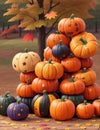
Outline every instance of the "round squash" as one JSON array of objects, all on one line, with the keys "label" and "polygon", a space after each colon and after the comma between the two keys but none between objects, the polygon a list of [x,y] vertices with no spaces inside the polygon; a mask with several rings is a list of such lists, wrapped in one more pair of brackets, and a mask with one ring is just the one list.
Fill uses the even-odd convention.
[{"label": "round squash", "polygon": [[78,118],[85,119],[89,119],[93,117],[94,115],[94,108],[93,104],[89,103],[86,101],[84,101],[84,102],[77,105],[76,110],[76,114]]},{"label": "round squash", "polygon": [[63,97],[60,98],[62,99],[56,99],[51,103],[50,108],[50,114],[53,119],[62,121],[72,119],[75,113],[75,107],[72,101],[68,99],[66,99]]},{"label": "round squash", "polygon": [[84,20],[81,18],[77,17],[76,18],[74,14],[70,14],[72,15],[68,18],[63,18],[59,21],[58,26],[58,31],[66,35],[67,36],[72,37],[80,33],[85,31],[86,27]]},{"label": "round squash", "polygon": [[36,64],[35,69],[35,73],[38,78],[47,79],[48,80],[52,80],[61,78],[64,72],[64,68],[63,67],[60,63],[56,62],[55,62],[50,59],[49,61],[42,61]]},{"label": "round squash", "polygon": [[83,58],[87,58],[93,56],[97,53],[98,47],[98,45],[96,37],[91,33],[84,32],[80,34],[73,37],[70,43],[70,48],[72,52],[76,57]]},{"label": "round squash", "polygon": [[54,92],[58,89],[59,85],[59,83],[57,79],[52,80],[48,80],[37,78],[35,78],[32,83],[32,88],[34,92],[39,93],[43,93],[44,90],[46,90],[46,92]]},{"label": "round squash", "polygon": [[33,112],[36,116],[43,117],[50,117],[50,111],[49,108],[50,110],[50,105],[52,102],[54,100],[59,97],[58,96],[56,93],[47,93],[44,89],[43,94],[38,94],[33,98],[32,103],[32,108]]},{"label": "round squash", "polygon": [[28,52],[26,49],[25,52],[22,52],[18,53],[13,57],[12,64],[13,69],[18,72],[24,72],[22,73],[30,72],[34,71],[35,67],[36,64],[40,61],[41,61],[40,57],[36,52],[30,51]]},{"label": "round squash", "polygon": [[95,112],[95,116],[96,116],[100,117],[100,99],[96,99],[93,101],[93,105],[95,110],[94,114]]},{"label": "round squash", "polygon": [[79,79],[77,79],[75,80],[73,76],[69,79],[66,79],[61,82],[60,85],[60,89],[61,93],[70,95],[74,95],[75,93],[75,95],[83,93],[85,89],[85,85],[83,81]]}]

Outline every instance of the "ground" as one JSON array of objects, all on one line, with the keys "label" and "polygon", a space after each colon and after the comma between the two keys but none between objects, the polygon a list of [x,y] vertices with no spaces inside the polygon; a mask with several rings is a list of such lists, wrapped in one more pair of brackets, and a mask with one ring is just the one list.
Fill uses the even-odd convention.
[{"label": "ground", "polygon": [[[65,130],[78,130],[83,129],[90,130],[100,130],[100,118],[95,118],[95,117],[91,119],[87,120],[83,120],[76,118],[71,119],[73,120],[65,121],[56,121],[50,118],[39,118],[34,115],[35,114],[30,114],[26,120],[22,121],[13,121],[8,118],[9,117],[0,116],[0,130],[11,130],[15,129],[24,130],[34,129],[39,130],[48,130],[52,129],[61,130],[67,129]],[[11,95],[16,96],[16,88],[19,83],[20,83],[19,78],[19,73],[15,72],[12,67],[12,66],[9,67],[3,66],[1,67],[0,68],[0,94],[2,94],[7,91],[10,91]],[[92,68],[96,73],[97,77],[96,84],[97,82],[100,86],[100,70],[99,72],[100,66],[100,61],[99,63],[100,55],[100,51],[98,51],[98,53],[93,57],[94,61],[94,63]],[[16,52],[14,51],[7,51],[3,50],[1,51],[0,52],[0,56],[6,57],[12,55],[16,54]]]}]

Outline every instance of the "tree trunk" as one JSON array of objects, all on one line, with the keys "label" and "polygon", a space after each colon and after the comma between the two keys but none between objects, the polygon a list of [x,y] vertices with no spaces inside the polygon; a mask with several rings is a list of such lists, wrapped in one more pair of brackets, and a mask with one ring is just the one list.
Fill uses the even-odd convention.
[{"label": "tree trunk", "polygon": [[38,36],[38,53],[40,56],[42,61],[44,59],[43,54],[46,44],[45,41],[46,37],[45,32],[45,27],[43,25],[42,27],[38,29],[38,34],[37,32]]}]

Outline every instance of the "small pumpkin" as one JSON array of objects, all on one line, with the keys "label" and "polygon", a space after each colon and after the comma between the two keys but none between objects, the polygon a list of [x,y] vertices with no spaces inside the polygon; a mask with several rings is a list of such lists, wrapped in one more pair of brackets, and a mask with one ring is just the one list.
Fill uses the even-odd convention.
[{"label": "small pumpkin", "polygon": [[77,95],[62,95],[66,98],[64,99],[68,99],[71,100],[74,104],[76,106],[84,101],[84,96],[81,94]]},{"label": "small pumpkin", "polygon": [[94,56],[97,52],[98,50],[98,43],[96,37],[91,33],[84,32],[80,34],[73,37],[70,43],[70,48],[73,54],[77,57],[82,58],[86,58]]},{"label": "small pumpkin", "polygon": [[78,78],[84,81],[85,85],[88,86],[94,84],[96,80],[96,74],[94,70],[90,68],[86,69],[87,68],[82,68],[82,69],[75,73],[74,74],[75,78]]},{"label": "small pumpkin", "polygon": [[85,119],[89,119],[93,117],[94,115],[94,108],[93,104],[89,103],[85,100],[84,101],[84,102],[77,105],[76,110],[76,114],[78,118]]},{"label": "small pumpkin", "polygon": [[6,116],[7,114],[7,108],[9,105],[10,104],[17,101],[16,100],[13,96],[11,96],[9,92],[7,92],[3,95],[0,95],[0,114]]},{"label": "small pumpkin", "polygon": [[97,99],[100,95],[100,86],[96,83],[92,84],[94,85],[86,86],[85,89],[83,93],[84,98],[87,100],[93,100]]},{"label": "small pumpkin", "polygon": [[69,56],[61,60],[61,64],[63,65],[65,72],[75,72],[79,71],[81,67],[81,63],[79,58],[76,57],[72,54],[69,55]]},{"label": "small pumpkin", "polygon": [[86,27],[86,25],[83,19],[78,17],[75,17],[75,14],[71,14],[70,17],[66,18],[63,18],[59,21],[58,26],[58,31],[61,33],[65,34],[67,36],[72,37],[80,33],[85,31]]},{"label": "small pumpkin", "polygon": [[28,98],[24,98],[19,96],[16,96],[16,100],[21,103],[23,103],[27,105],[29,109],[29,113],[33,113],[31,106],[32,101],[33,97]]},{"label": "small pumpkin", "polygon": [[52,80],[61,78],[64,72],[64,68],[63,67],[60,63],[56,62],[55,62],[50,59],[49,61],[42,61],[36,64],[35,69],[35,73],[38,78],[47,79],[48,80]]},{"label": "small pumpkin", "polygon": [[93,104],[95,111],[94,113],[96,114],[94,115],[100,117],[100,99],[98,98],[99,99],[95,99],[92,104]]},{"label": "small pumpkin", "polygon": [[32,72],[25,73],[21,72],[20,74],[20,78],[19,76],[21,82],[27,83],[27,81],[31,84],[34,78],[36,78],[35,72],[34,71]]},{"label": "small pumpkin", "polygon": [[32,103],[32,108],[33,112],[36,116],[43,117],[50,117],[50,109],[49,111],[51,102],[57,98],[58,98],[58,95],[55,93],[47,93],[44,89],[43,94],[38,94],[33,98]]},{"label": "small pumpkin", "polygon": [[27,105],[23,103],[21,103],[17,101],[18,102],[12,103],[10,104],[7,109],[7,114],[10,119],[15,120],[23,120],[27,118],[29,113],[29,109]]},{"label": "small pumpkin", "polygon": [[78,94],[82,94],[83,93],[85,89],[85,85],[83,81],[79,79],[74,79],[73,75],[70,79],[66,79],[61,82],[60,85],[60,89],[61,93],[71,95],[75,95],[73,94],[77,95]]},{"label": "small pumpkin", "polygon": [[34,92],[39,93],[43,93],[44,90],[46,90],[46,92],[54,92],[58,89],[59,85],[58,79],[51,80],[47,80],[38,78],[35,78],[32,83],[32,88]]},{"label": "small pumpkin", "polygon": [[29,72],[33,72],[35,68],[35,65],[40,61],[41,61],[40,57],[37,53],[32,51],[28,51],[26,48],[24,52],[20,52],[15,55],[12,60],[12,66],[15,71],[20,72],[25,72],[23,73]]},{"label": "small pumpkin", "polygon": [[46,42],[47,46],[49,46],[52,50],[53,46],[54,46],[58,44],[60,40],[62,40],[62,44],[66,45],[67,47],[69,45],[70,39],[63,34],[58,32],[54,32],[56,33],[52,33],[47,37]]},{"label": "small pumpkin", "polygon": [[62,44],[62,40],[60,40],[58,44],[54,46],[53,45],[52,52],[53,56],[59,59],[62,59],[68,56],[69,52],[69,48],[65,45]]},{"label": "small pumpkin", "polygon": [[62,95],[61,99],[56,99],[51,103],[50,108],[50,114],[53,119],[62,121],[72,119],[75,113],[75,107],[72,101],[68,99],[65,99]]},{"label": "small pumpkin", "polygon": [[36,95],[36,94],[32,89],[32,84],[29,84],[28,82],[26,83],[21,83],[17,86],[16,90],[16,94],[19,96],[26,98],[32,97]]},{"label": "small pumpkin", "polygon": [[87,58],[83,58],[85,59],[81,58],[80,57],[81,64],[81,68],[87,68],[87,69],[92,67],[93,65],[93,58],[91,57]]}]

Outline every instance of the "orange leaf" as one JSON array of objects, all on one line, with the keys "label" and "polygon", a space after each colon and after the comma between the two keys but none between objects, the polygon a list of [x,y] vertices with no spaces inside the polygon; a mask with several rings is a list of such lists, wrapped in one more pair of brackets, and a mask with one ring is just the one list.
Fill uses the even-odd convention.
[{"label": "orange leaf", "polygon": [[48,19],[51,19],[56,17],[57,16],[57,12],[56,11],[52,11],[48,13],[44,16]]}]

